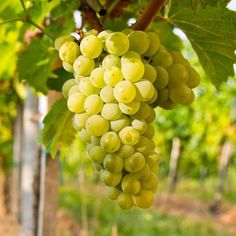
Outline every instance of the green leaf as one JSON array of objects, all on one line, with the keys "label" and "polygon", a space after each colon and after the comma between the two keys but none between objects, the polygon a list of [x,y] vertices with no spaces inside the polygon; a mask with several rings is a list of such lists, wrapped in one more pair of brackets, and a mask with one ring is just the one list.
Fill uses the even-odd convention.
[{"label": "green leaf", "polygon": [[51,47],[51,42],[45,38],[43,39],[39,39],[37,38],[32,41],[28,48],[19,55],[18,66],[19,76],[20,80],[25,80],[38,91],[45,93],[47,92],[47,87],[46,85],[47,79],[51,74],[52,63],[54,60],[54,55],[55,57],[54,51]]},{"label": "green leaf", "polygon": [[65,99],[63,98],[62,98],[55,102],[48,114],[46,116],[43,121],[44,127],[42,131],[42,142],[50,153],[53,158],[56,154],[59,148],[62,146],[71,144],[73,140],[76,133],[75,129],[74,129],[72,121],[73,113],[70,112],[67,107],[67,103]]},{"label": "green leaf", "polygon": [[234,76],[233,64],[235,63],[236,59],[234,52],[236,45],[236,29],[235,25],[236,19],[236,13],[224,8],[208,6],[199,8],[195,13],[188,7],[183,7],[177,5],[176,7],[174,4],[169,15],[168,21],[176,27],[180,28],[186,35],[190,41],[194,50],[196,51],[200,62],[205,72],[215,86],[218,87],[222,84],[222,82],[227,80],[229,76]]}]

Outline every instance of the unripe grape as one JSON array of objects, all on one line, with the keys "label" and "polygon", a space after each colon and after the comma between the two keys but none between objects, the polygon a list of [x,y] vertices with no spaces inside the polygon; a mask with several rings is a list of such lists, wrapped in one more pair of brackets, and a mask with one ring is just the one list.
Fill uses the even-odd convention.
[{"label": "unripe grape", "polygon": [[92,94],[88,96],[85,100],[84,104],[84,108],[87,113],[91,115],[96,114],[97,114],[102,110],[103,104],[102,100],[99,96],[95,94]]},{"label": "unripe grape", "polygon": [[135,179],[136,178],[139,180],[144,180],[149,177],[149,176],[151,173],[151,171],[149,166],[146,162],[145,164],[142,169],[141,169],[138,171],[134,173],[132,173],[132,177],[133,175]]},{"label": "unripe grape", "polygon": [[129,119],[126,117],[128,116],[122,115],[119,119],[110,121],[110,127],[112,131],[118,132],[125,127],[129,125]]},{"label": "unripe grape", "polygon": [[141,104],[140,102],[140,105],[139,110],[132,116],[136,119],[146,119],[149,115],[152,109],[147,103],[142,102]]},{"label": "unripe grape", "polygon": [[162,104],[168,100],[170,91],[169,92],[169,88],[163,88],[165,89],[158,90],[158,94],[157,101],[156,99],[157,104]]},{"label": "unripe grape", "polygon": [[68,99],[67,101],[67,105],[70,111],[74,112],[75,113],[80,113],[84,111],[84,102],[86,98],[82,93],[78,92],[71,94]]},{"label": "unripe grape", "polygon": [[145,119],[147,123],[151,123],[155,120],[156,116],[156,113],[154,109],[151,109],[150,112],[149,116]]},{"label": "unripe grape", "polygon": [[125,159],[124,160],[124,166],[125,170],[132,173],[136,172],[140,170],[144,167],[145,163],[145,159],[143,155],[144,154],[138,153],[140,152],[135,152],[134,154],[129,157]]},{"label": "unripe grape", "polygon": [[97,36],[91,35],[87,35],[89,36],[85,36],[81,41],[80,46],[81,53],[85,56],[89,58],[98,58],[102,51],[102,42]]},{"label": "unripe grape", "polygon": [[101,145],[105,151],[109,153],[113,153],[117,151],[120,147],[121,144],[120,139],[117,133],[113,132],[109,131],[111,132],[108,132],[102,135],[100,142]]},{"label": "unripe grape", "polygon": [[155,130],[153,126],[149,124],[148,123],[146,130],[143,134],[143,136],[144,136],[149,139],[152,139],[155,133]]},{"label": "unripe grape", "polygon": [[133,207],[133,203],[132,196],[129,194],[121,192],[118,197],[117,200],[117,202],[120,207],[121,208],[125,210],[127,210]]},{"label": "unripe grape", "polygon": [[131,32],[128,36],[129,42],[129,49],[130,51],[134,51],[138,53],[139,54],[144,54],[148,49],[150,44],[150,40],[148,34],[145,32],[141,31],[137,30],[139,31],[135,31]]},{"label": "unripe grape", "polygon": [[68,93],[68,97],[72,94],[78,92],[80,93],[81,92],[78,85],[76,85],[78,84],[74,85],[69,89]]},{"label": "unripe grape", "polygon": [[121,172],[117,173],[112,173],[106,170],[105,170],[101,172],[101,179],[106,186],[114,187],[115,186],[119,184],[121,180],[122,176],[122,173]]},{"label": "unripe grape", "polygon": [[183,104],[185,105],[189,105],[193,102],[195,98],[195,94],[194,94],[193,90],[190,89],[190,92],[189,97],[185,103]]},{"label": "unripe grape", "polygon": [[157,72],[155,68],[151,65],[146,63],[145,65],[144,63],[144,73],[143,78],[147,79],[148,80],[152,83],[156,80],[157,76]]},{"label": "unripe grape", "polygon": [[145,190],[141,190],[138,194],[134,195],[132,195],[132,198],[134,203],[137,207],[144,208],[148,208],[153,204],[154,198],[153,193],[150,191]]},{"label": "unripe grape", "polygon": [[193,88],[197,87],[200,83],[200,77],[198,73],[197,73],[195,69],[190,66],[186,66],[186,68],[188,71],[188,80],[186,81],[186,85],[187,84],[189,88]]},{"label": "unripe grape", "polygon": [[141,136],[139,141],[135,146],[136,150],[141,153],[144,154],[146,154],[150,149],[150,143],[149,139],[143,136]]},{"label": "unripe grape", "polygon": [[80,56],[75,60],[73,64],[73,68],[76,74],[83,76],[88,76],[94,68],[95,66],[94,60],[92,59],[90,59],[82,55]]},{"label": "unripe grape", "polygon": [[166,68],[172,65],[173,61],[172,55],[166,51],[163,51],[159,52],[152,57],[153,63],[155,65],[159,66],[166,67]]},{"label": "unripe grape", "polygon": [[100,164],[103,162],[105,155],[105,153],[104,149],[100,146],[93,146],[89,151],[89,155],[93,162],[95,162],[96,164]]},{"label": "unripe grape", "polygon": [[97,88],[103,88],[105,85],[104,76],[104,72],[105,72],[104,68],[100,67],[97,68],[96,68],[91,72],[90,76],[90,80],[93,86]]},{"label": "unripe grape", "polygon": [[67,41],[69,42],[65,42],[60,48],[59,51],[59,56],[62,61],[72,64],[80,53],[80,51],[79,47],[76,43],[72,41]]},{"label": "unripe grape", "polygon": [[116,84],[123,80],[123,78],[120,68],[116,67],[117,66],[113,66],[108,68],[105,70],[104,76],[104,80],[106,84],[112,87],[115,87]]},{"label": "unripe grape", "polygon": [[160,108],[161,107],[165,109],[170,110],[174,108],[177,104],[171,100],[169,99],[166,100],[166,101],[160,104]]},{"label": "unripe grape", "polygon": [[132,51],[130,51],[126,52],[121,58],[121,61],[124,62],[126,61],[124,60],[128,60],[132,58],[136,58],[140,60],[141,60],[141,59],[140,55],[136,52]]},{"label": "unripe grape", "polygon": [[119,105],[116,103],[108,103],[104,104],[104,105],[102,109],[101,114],[105,119],[110,120],[116,120],[120,118],[122,114],[120,110]]},{"label": "unripe grape", "polygon": [[139,141],[140,134],[139,133],[136,129],[131,126],[126,126],[128,127],[123,128],[119,133],[120,138],[123,144],[134,145]]},{"label": "unripe grape", "polygon": [[184,105],[188,100],[190,96],[190,92],[191,90],[186,84],[182,84],[182,85],[170,89],[170,97],[173,102],[182,104]]},{"label": "unripe grape", "polygon": [[71,87],[75,85],[76,85],[75,79],[70,79],[68,80],[63,84],[62,89],[62,93],[65,98],[69,97],[68,96],[68,93]]},{"label": "unripe grape", "polygon": [[185,83],[188,79],[188,71],[184,65],[180,64],[174,64],[168,68],[169,77],[169,81],[168,86],[172,88],[177,87]]},{"label": "unripe grape", "polygon": [[121,111],[125,114],[129,115],[133,115],[133,114],[137,113],[137,112],[140,108],[140,102],[135,100],[132,101],[132,102],[124,104],[125,103],[119,103],[119,107]]},{"label": "unripe grape", "polygon": [[147,32],[147,33],[149,37],[150,43],[148,48],[144,54],[146,56],[150,57],[154,55],[158,50],[160,46],[160,40],[157,34],[153,32]]},{"label": "unripe grape", "polygon": [[122,189],[125,193],[132,194],[137,194],[140,190],[141,185],[140,184],[139,180],[138,180],[131,175],[133,174],[127,174],[122,180],[121,185]]},{"label": "unripe grape", "polygon": [[115,98],[113,92],[114,89],[110,86],[108,85],[104,87],[103,87],[100,92],[100,96],[103,101],[103,102],[107,103],[111,103],[115,101]]},{"label": "unripe grape", "polygon": [[129,81],[122,81],[118,83],[117,83],[114,89],[114,96],[117,101],[123,103],[130,103],[135,98],[136,94],[136,89],[134,85]]},{"label": "unripe grape", "polygon": [[115,187],[110,187],[108,190],[108,197],[112,200],[116,200],[121,192],[120,190],[119,190]]},{"label": "unripe grape", "polygon": [[106,170],[108,170],[110,172],[114,173],[118,173],[122,171],[123,167],[123,160],[120,156],[115,153],[110,153],[112,154],[107,154],[104,159],[103,164]]},{"label": "unripe grape", "polygon": [[91,143],[98,146],[99,144],[100,146],[100,137],[95,136],[91,136]]},{"label": "unripe grape", "polygon": [[99,115],[93,115],[89,117],[86,122],[86,129],[94,136],[100,136],[107,132],[109,128],[109,122],[101,116]]},{"label": "unripe grape", "polygon": [[70,35],[65,35],[67,36],[61,36],[57,38],[56,39],[54,43],[55,48],[59,51],[61,47],[65,42],[74,41],[74,37]]},{"label": "unripe grape", "polygon": [[141,188],[146,190],[150,190],[151,191],[156,192],[158,184],[157,178],[156,174],[152,173],[150,173],[149,177],[145,178],[147,179],[141,180]]},{"label": "unripe grape", "polygon": [[168,84],[169,80],[169,76],[168,72],[165,68],[160,66],[157,66],[155,67],[157,75],[156,79],[154,83],[155,88],[159,90],[165,88]]},{"label": "unripe grape", "polygon": [[173,58],[175,63],[182,64],[186,66],[190,66],[190,63],[183,57],[181,53],[176,51],[172,51],[171,54]]}]

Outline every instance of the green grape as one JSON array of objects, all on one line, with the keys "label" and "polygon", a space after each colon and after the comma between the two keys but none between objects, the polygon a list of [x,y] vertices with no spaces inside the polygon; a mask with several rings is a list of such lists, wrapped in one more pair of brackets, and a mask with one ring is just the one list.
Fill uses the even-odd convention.
[{"label": "green grape", "polygon": [[181,84],[180,86],[176,87],[170,89],[170,97],[173,102],[182,104],[184,105],[188,100],[190,96],[190,93],[191,89],[185,84]]},{"label": "green grape", "polygon": [[139,110],[140,106],[140,102],[135,100],[132,101],[132,102],[124,104],[125,103],[119,103],[119,107],[122,112],[123,113],[128,115],[132,115],[136,113]]},{"label": "green grape", "polygon": [[86,122],[89,116],[87,113],[81,113],[79,114],[75,114],[74,119],[75,124],[78,129],[81,130],[83,128],[85,128]]},{"label": "green grape", "polygon": [[105,69],[107,69],[113,66],[115,66],[119,68],[121,67],[121,62],[119,56],[114,55],[110,54],[106,55],[108,56],[105,56],[102,62],[102,67]]},{"label": "green grape", "polygon": [[102,42],[103,48],[106,49],[105,46],[105,44],[106,40],[110,33],[112,33],[112,31],[110,30],[103,30],[105,31],[101,31],[97,36]]},{"label": "green grape", "polygon": [[161,107],[167,110],[170,110],[174,108],[177,104],[171,100],[169,99],[167,99],[167,100],[159,105]]},{"label": "green grape", "polygon": [[149,177],[149,176],[151,173],[151,171],[149,166],[146,162],[142,169],[134,173],[132,173],[132,176],[137,179],[140,180],[144,180]]},{"label": "green grape", "polygon": [[110,86],[106,85],[108,86],[103,87],[100,92],[100,96],[104,103],[111,103],[115,101],[115,98],[113,92],[114,89]]},{"label": "green grape", "polygon": [[157,104],[162,104],[168,100],[170,91],[169,92],[169,88],[163,88],[165,89],[158,90],[158,94],[157,101],[156,99]]},{"label": "green grape", "polygon": [[134,119],[138,119],[142,120],[143,119],[145,120],[149,115],[152,109],[147,103],[142,102],[141,104],[140,102],[140,107],[139,109],[133,116]]},{"label": "green grape", "polygon": [[190,66],[190,64],[182,55],[182,54],[176,51],[172,51],[171,54],[173,58],[175,63],[182,64],[186,66]]},{"label": "green grape", "polygon": [[124,62],[126,60],[130,60],[128,59],[135,58],[141,60],[141,59],[140,55],[136,52],[132,51],[130,51],[126,52],[121,58],[121,61]]},{"label": "green grape", "polygon": [[102,51],[102,42],[97,36],[91,35],[87,35],[89,36],[85,36],[81,41],[80,46],[81,53],[85,56],[89,58],[98,58]]},{"label": "green grape", "polygon": [[189,105],[193,102],[195,98],[195,94],[194,94],[193,90],[190,89],[190,92],[188,100],[183,104],[185,105]]},{"label": "green grape", "polygon": [[115,187],[109,187],[108,193],[108,197],[112,200],[117,200],[118,197],[121,192],[120,190],[119,190]]},{"label": "green grape", "polygon": [[132,194],[137,194],[140,190],[140,185],[141,187],[140,181],[133,177],[132,174],[127,174],[127,175],[123,177],[121,184],[122,189],[125,193]]},{"label": "green grape", "polygon": [[149,37],[150,43],[148,48],[144,54],[144,56],[146,56],[150,57],[154,55],[158,50],[160,46],[160,40],[157,34],[153,32],[147,32],[147,33]]},{"label": "green grape", "polygon": [[131,124],[133,125],[131,126],[140,132],[140,134],[143,134],[146,130],[147,126],[147,122],[146,124],[145,120],[134,119]]},{"label": "green grape", "polygon": [[72,112],[76,113],[80,113],[84,111],[84,103],[86,96],[81,93],[77,92],[72,94],[68,97],[67,103],[68,109]]},{"label": "green grape", "polygon": [[119,133],[119,135],[123,144],[134,145],[139,141],[140,135],[138,131],[134,128],[131,126],[126,126],[128,127],[124,127]]},{"label": "green grape", "polygon": [[165,47],[161,44],[160,45],[158,52],[161,52],[165,51],[166,52],[167,51]]},{"label": "green grape", "polygon": [[136,99],[139,101],[147,101],[151,99],[154,94],[154,91],[155,89],[152,83],[148,80],[145,80],[137,82],[135,84],[137,92],[136,95]]},{"label": "green grape", "polygon": [[67,41],[60,47],[59,52],[59,56],[61,60],[70,64],[72,64],[80,53],[80,51],[79,47],[75,42],[71,41]]},{"label": "green grape", "polygon": [[91,141],[91,133],[87,130],[84,128],[80,131],[80,136],[82,140],[82,141],[87,143]]},{"label": "green grape", "polygon": [[54,43],[54,45],[56,49],[57,50],[59,51],[61,47],[65,42],[74,41],[74,37],[70,35],[65,35],[67,36],[61,36],[56,39]]},{"label": "green grape", "polygon": [[141,188],[146,190],[150,190],[151,191],[156,192],[158,186],[158,182],[156,174],[152,173],[150,173],[149,177],[143,180],[141,180]]},{"label": "green grape", "polygon": [[157,152],[153,152],[149,154],[148,157],[150,159],[154,161],[158,164],[160,163],[160,158]]},{"label": "green grape", "polygon": [[150,171],[156,174],[158,172],[158,168],[159,162],[154,160],[150,158],[146,158],[146,162],[148,165],[150,169]]},{"label": "green grape", "polygon": [[169,81],[168,86],[171,88],[173,88],[181,85],[185,83],[188,79],[188,71],[184,65],[180,64],[174,64],[168,68],[169,76]]},{"label": "green grape", "polygon": [[126,145],[122,145],[119,150],[118,153],[123,159],[125,159],[132,155],[134,152],[134,146],[125,144]]},{"label": "green grape", "polygon": [[121,192],[118,197],[117,200],[117,202],[120,207],[121,208],[125,210],[131,209],[132,208],[134,204],[133,203],[132,196],[129,194]]},{"label": "green grape", "polygon": [[100,92],[98,88],[94,87],[91,82],[89,77],[85,77],[81,79],[79,84],[79,88],[81,92],[82,93],[87,96],[94,94],[98,94]]},{"label": "green grape", "polygon": [[91,136],[91,143],[98,146],[99,144],[100,146],[100,137],[95,136]]},{"label": "green grape", "polygon": [[112,87],[113,87],[118,83],[123,80],[123,78],[120,68],[116,67],[117,66],[113,66],[111,67],[106,69],[104,75],[104,80],[106,84]]},{"label": "green grape", "polygon": [[141,60],[140,60],[136,58],[131,58],[123,60],[122,60],[121,64],[121,68],[124,79],[128,80],[132,82],[135,82],[141,79],[144,73],[144,65]]},{"label": "green grape", "polygon": [[112,131],[118,132],[125,127],[129,125],[129,119],[126,117],[128,116],[122,115],[119,119],[111,121],[110,122],[110,127]]},{"label": "green grape", "polygon": [[117,101],[123,103],[130,103],[135,98],[136,94],[136,89],[134,85],[129,81],[122,81],[118,83],[117,83],[114,89],[114,96]]},{"label": "green grape", "polygon": [[73,67],[70,63],[64,62],[62,62],[62,65],[65,70],[66,71],[72,73],[74,72]]},{"label": "green grape", "polygon": [[124,33],[120,32],[117,32],[109,34],[107,38],[106,39],[105,45],[106,49],[110,54],[114,54],[115,55],[120,56],[124,54],[128,51],[129,47],[129,42],[128,38]]},{"label": "green grape", "polygon": [[74,87],[72,86],[76,85],[75,79],[70,79],[68,80],[63,84],[62,89],[62,93],[65,98],[68,98],[68,93],[71,87]]},{"label": "green grape", "polygon": [[103,183],[107,186],[113,187],[119,184],[122,178],[122,174],[121,172],[119,173],[112,173],[106,170],[103,170],[101,173],[101,179]]},{"label": "green grape", "polygon": [[153,192],[151,191],[145,190],[141,190],[138,194],[134,195],[132,195],[132,198],[135,205],[140,208],[149,208],[153,203],[154,199]]},{"label": "green grape", "polygon": [[[84,78],[86,77],[79,75],[75,73],[74,74],[74,75],[76,83],[77,84],[79,85],[80,81]],[[87,78],[88,78],[88,77],[87,76]]]},{"label": "green grape", "polygon": [[95,63],[93,59],[90,59],[82,55],[80,56],[75,60],[73,64],[73,68],[76,74],[83,76],[88,76],[94,68],[95,67]]},{"label": "green grape", "polygon": [[169,76],[168,72],[164,67],[160,66],[157,66],[155,67],[157,75],[156,79],[154,83],[154,87],[159,90],[165,88],[168,84],[169,80]]},{"label": "green grape", "polygon": [[92,134],[90,135],[96,136],[100,136],[107,132],[109,128],[109,122],[101,116],[99,115],[93,115],[89,117],[86,122],[86,129]]},{"label": "green grape", "polygon": [[95,162],[96,164],[100,164],[103,162],[105,155],[105,153],[104,149],[100,146],[93,146],[89,151],[89,155],[93,162]]},{"label": "green grape", "polygon": [[143,136],[140,136],[140,140],[139,141],[135,146],[136,150],[141,153],[144,154],[146,154],[150,149],[150,140],[147,138]]},{"label": "green grape", "polygon": [[146,130],[143,134],[143,136],[144,136],[149,139],[152,139],[155,133],[155,130],[153,126],[149,124],[148,123]]},{"label": "green grape", "polygon": [[192,89],[196,87],[200,84],[200,77],[198,73],[197,73],[195,69],[190,66],[186,66],[186,68],[188,72],[188,81],[187,79],[186,83],[188,86],[188,87]]},{"label": "green grape", "polygon": [[84,108],[87,113],[91,115],[96,114],[97,114],[102,110],[103,106],[103,102],[101,98],[99,98],[101,97],[95,94],[92,94],[88,96],[85,100],[84,104]]},{"label": "green grape", "polygon": [[152,57],[153,63],[155,65],[159,66],[166,67],[166,68],[172,65],[173,61],[173,59],[171,55],[171,54],[166,51],[163,51],[159,52]]},{"label": "green grape", "polygon": [[105,70],[101,67],[97,67],[99,68],[95,68],[91,73],[90,76],[90,80],[93,86],[97,88],[101,88],[100,89],[104,87],[105,85],[104,76],[104,72]]},{"label": "green grape", "polygon": [[119,105],[116,103],[108,103],[104,104],[104,105],[102,109],[101,114],[105,119],[110,120],[116,120],[120,118],[122,114],[120,110]]},{"label": "green grape", "polygon": [[158,94],[157,90],[154,88],[154,93],[150,100],[146,103],[151,104],[152,104],[157,100]]},{"label": "green grape", "polygon": [[109,153],[111,154],[107,154],[104,159],[103,164],[106,170],[108,170],[110,172],[114,173],[118,173],[122,171],[123,167],[123,160],[120,156],[115,153]]},{"label": "green grape", "polygon": [[89,142],[86,146],[86,150],[89,155],[90,150],[95,146],[91,141],[91,137],[93,136],[89,135],[91,136],[90,139],[90,144]]},{"label": "green grape", "polygon": [[117,151],[120,147],[120,143],[121,145],[120,139],[117,133],[111,131],[109,132],[108,132],[102,135],[100,142],[101,146],[103,147],[105,151],[109,153],[113,153]]},{"label": "green grape", "polygon": [[145,119],[147,123],[152,123],[156,118],[156,113],[154,109],[151,109],[150,112],[149,116]]},{"label": "green grape", "polygon": [[125,170],[131,173],[132,173],[136,172],[140,170],[144,167],[145,163],[145,159],[143,155],[144,154],[138,153],[140,152],[135,152],[134,154],[129,157],[125,159],[124,160],[124,166]]},{"label": "green grape", "polygon": [[148,80],[152,83],[156,80],[157,76],[157,74],[156,70],[152,65],[145,63],[144,66],[144,73],[143,78],[147,79]]},{"label": "green grape", "polygon": [[96,35],[98,35],[98,31],[94,29],[92,29],[86,32],[84,32],[84,34],[85,36],[90,35],[98,36]]},{"label": "green grape", "polygon": [[74,85],[69,89],[68,93],[68,97],[72,94],[78,92],[80,93],[81,92],[79,87],[76,83],[76,85]]},{"label": "green grape", "polygon": [[139,31],[135,31],[131,32],[128,36],[129,42],[129,49],[130,51],[134,51],[141,55],[142,54],[143,54],[148,50],[150,43],[149,35],[145,32],[141,31],[137,30]]}]

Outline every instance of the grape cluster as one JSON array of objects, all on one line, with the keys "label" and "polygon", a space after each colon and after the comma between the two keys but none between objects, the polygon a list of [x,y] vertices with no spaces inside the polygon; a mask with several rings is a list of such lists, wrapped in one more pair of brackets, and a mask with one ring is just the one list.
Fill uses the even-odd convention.
[{"label": "grape cluster", "polygon": [[59,56],[62,61],[65,70],[74,74],[74,78],[67,81],[63,84],[62,92],[67,101],[68,109],[75,114],[73,118],[74,127],[78,130],[83,141],[87,143],[87,151],[96,168],[99,172],[102,181],[109,189],[109,195],[111,199],[116,200],[121,208],[128,209],[134,206],[142,208],[149,208],[153,202],[153,195],[156,191],[158,183],[156,174],[159,166],[159,157],[155,149],[155,145],[152,139],[155,131],[151,123],[155,120],[156,114],[153,108],[158,105],[168,109],[174,107],[176,103],[190,104],[194,97],[192,90],[199,82],[199,78],[195,71],[181,55],[176,52],[168,53],[160,43],[159,37],[153,32],[135,31],[128,29],[121,32],[103,31],[99,33],[95,31],[88,32],[78,43],[72,36],[62,36],[55,40],[55,47],[59,52]]}]

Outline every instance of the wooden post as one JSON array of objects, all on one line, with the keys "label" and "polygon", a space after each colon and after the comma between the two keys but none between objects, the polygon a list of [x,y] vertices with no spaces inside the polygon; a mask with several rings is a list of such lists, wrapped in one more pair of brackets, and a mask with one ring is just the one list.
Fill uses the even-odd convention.
[{"label": "wooden post", "polygon": [[168,180],[168,188],[169,192],[173,192],[175,190],[177,179],[177,175],[178,163],[180,155],[181,143],[180,139],[177,137],[175,137],[172,142],[172,148],[170,158],[170,164]]}]

